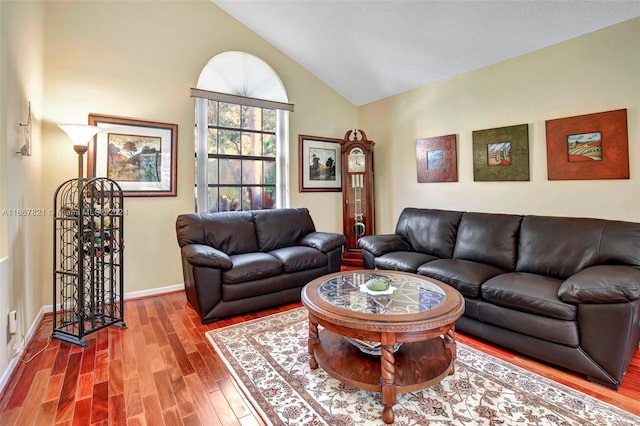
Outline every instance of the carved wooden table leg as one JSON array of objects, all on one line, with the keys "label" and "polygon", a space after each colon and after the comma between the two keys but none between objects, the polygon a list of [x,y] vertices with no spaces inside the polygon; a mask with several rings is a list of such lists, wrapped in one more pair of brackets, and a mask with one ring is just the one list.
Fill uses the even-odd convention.
[{"label": "carved wooden table leg", "polygon": [[445,347],[449,353],[451,360],[451,367],[449,375],[453,375],[455,372],[455,366],[454,362],[457,356],[457,348],[455,340],[455,329],[451,327],[446,333],[444,337]]},{"label": "carved wooden table leg", "polygon": [[317,361],[315,357],[315,347],[319,344],[319,340],[318,327],[317,323],[313,320],[311,315],[309,315],[309,327],[308,348],[308,352],[310,356],[309,364],[311,369],[317,369],[318,365]]},{"label": "carved wooden table leg", "polygon": [[[396,401],[395,370],[395,360],[394,351],[395,339],[393,336],[389,338],[383,334],[382,338],[381,355],[381,387],[383,408],[382,417],[383,421],[387,424],[393,423],[394,419],[393,405],[395,405]],[[389,339],[392,342],[389,344]]]}]

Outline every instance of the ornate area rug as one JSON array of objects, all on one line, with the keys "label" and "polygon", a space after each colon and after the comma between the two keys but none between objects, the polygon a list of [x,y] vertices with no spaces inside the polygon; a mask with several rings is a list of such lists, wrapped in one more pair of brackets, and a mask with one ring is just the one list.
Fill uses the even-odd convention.
[{"label": "ornate area rug", "polygon": [[[278,425],[383,425],[381,418],[382,407],[379,393],[363,391],[341,383],[327,374],[321,368],[310,370],[307,349],[308,325],[306,308],[298,309],[207,332],[207,336],[258,411],[267,423]],[[447,377],[439,384],[422,391],[398,394],[394,409],[396,425],[639,425],[640,418],[589,396],[466,346],[458,343],[455,375]]]}]

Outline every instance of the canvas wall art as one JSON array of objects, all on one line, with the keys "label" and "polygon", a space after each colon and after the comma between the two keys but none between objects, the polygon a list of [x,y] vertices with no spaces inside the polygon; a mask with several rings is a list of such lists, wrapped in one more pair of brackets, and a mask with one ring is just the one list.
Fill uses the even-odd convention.
[{"label": "canvas wall art", "polygon": [[629,171],[627,109],[616,110],[550,120],[546,120],[547,167],[549,180],[613,179],[629,179]]},{"label": "canvas wall art", "polygon": [[445,182],[458,182],[457,169],[456,135],[441,136],[421,139],[416,140],[416,156],[417,178],[418,183]]},{"label": "canvas wall art", "polygon": [[474,181],[529,181],[529,147],[528,124],[517,125],[476,131],[472,131],[473,147],[473,157]]}]

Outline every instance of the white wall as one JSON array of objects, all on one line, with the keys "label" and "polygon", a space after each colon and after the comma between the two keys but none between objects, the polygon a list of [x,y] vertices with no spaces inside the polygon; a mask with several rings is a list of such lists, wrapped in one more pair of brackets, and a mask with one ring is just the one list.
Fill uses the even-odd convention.
[{"label": "white wall", "polygon": [[[45,2],[45,33],[44,62],[45,109],[43,128],[44,149],[47,159],[44,169],[43,206],[52,207],[54,189],[65,180],[75,176],[77,158],[63,132],[57,128],[56,123],[67,122],[86,123],[89,112],[178,124],[178,197],[125,198],[125,207],[128,211],[125,221],[125,293],[174,285],[183,282],[175,231],[177,214],[194,211],[194,144],[193,140],[194,106],[188,90],[195,86],[201,70],[212,57],[226,50],[239,50],[251,53],[266,61],[280,76],[296,109],[290,116],[290,159],[291,207],[308,206],[319,230],[341,231],[340,193],[307,194],[298,192],[297,162],[298,156],[297,137],[299,133],[341,138],[356,121],[356,108],[339,95],[255,34],[230,17],[211,2],[195,1],[141,2],[137,1]],[[41,254],[46,272],[51,264],[51,230],[47,230]],[[50,304],[50,291],[48,285],[42,287],[42,298]],[[50,279],[50,273],[44,273],[43,279]]]},{"label": "white wall", "polygon": [[[393,232],[398,216],[403,208],[408,206],[472,211],[593,217],[634,221],[640,221],[640,77],[640,19],[635,19],[594,33],[374,103],[359,108],[359,126],[376,141],[375,165],[377,232]],[[630,179],[621,180],[549,181],[547,177],[545,120],[612,110],[627,108],[630,169]],[[530,182],[473,182],[472,131],[525,123],[529,124]],[[458,157],[458,183],[417,183],[415,149],[416,139],[457,133]]]},{"label": "white wall", "polygon": [[[18,214],[26,209],[36,209],[40,206],[42,170],[42,150],[40,124],[42,100],[43,5],[39,2],[3,2],[0,6],[0,178],[0,258],[7,256],[0,266],[0,365],[0,372],[4,372],[14,352],[12,348],[14,342],[20,342],[42,306],[41,290],[44,286],[39,248],[42,243],[42,230],[47,218],[43,216],[25,216]],[[15,154],[22,144],[22,130],[18,124],[27,122],[29,100],[32,108],[32,157]],[[14,309],[18,312],[18,333],[11,341],[6,334],[8,312]]]}]

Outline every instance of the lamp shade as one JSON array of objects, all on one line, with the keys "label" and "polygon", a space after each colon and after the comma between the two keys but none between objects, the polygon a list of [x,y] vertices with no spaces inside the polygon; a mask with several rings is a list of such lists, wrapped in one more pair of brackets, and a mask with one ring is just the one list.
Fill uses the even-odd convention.
[{"label": "lamp shade", "polygon": [[59,124],[58,126],[67,134],[72,141],[74,145],[87,145],[91,139],[102,129],[97,126],[86,125],[76,124]]}]

